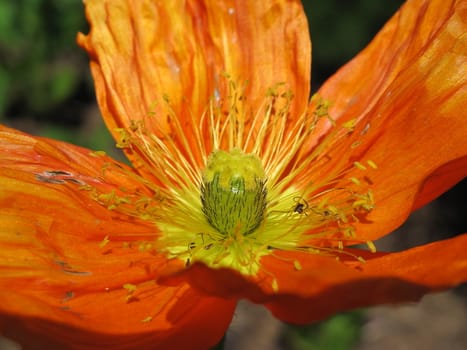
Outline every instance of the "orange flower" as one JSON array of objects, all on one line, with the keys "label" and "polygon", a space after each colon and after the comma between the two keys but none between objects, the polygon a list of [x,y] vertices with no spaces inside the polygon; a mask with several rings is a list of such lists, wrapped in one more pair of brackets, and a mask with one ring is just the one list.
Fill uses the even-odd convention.
[{"label": "orange flower", "polygon": [[[310,48],[306,21],[300,4],[294,1],[178,1],[86,1],[86,13],[92,29],[88,35],[79,35],[78,42],[89,52],[99,105],[110,131],[133,164],[131,168],[102,154],[52,140],[29,136],[5,127],[0,127],[0,225],[0,331],[28,345],[40,342],[53,346],[78,349],[207,348],[220,340],[230,322],[237,299],[244,297],[268,307],[276,316],[288,322],[307,323],[350,308],[418,299],[422,294],[467,282],[467,234],[397,253],[376,252],[374,241],[398,227],[414,209],[421,207],[463,178],[467,172],[466,122],[463,115],[467,99],[466,1],[409,0],[362,53],[336,73],[309,102]],[[351,247],[363,242],[368,249]]]}]

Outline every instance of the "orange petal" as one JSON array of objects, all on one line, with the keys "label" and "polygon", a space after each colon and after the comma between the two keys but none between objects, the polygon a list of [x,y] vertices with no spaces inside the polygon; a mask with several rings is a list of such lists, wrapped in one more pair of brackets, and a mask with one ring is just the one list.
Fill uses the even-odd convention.
[{"label": "orange petal", "polygon": [[[231,298],[247,298],[257,303],[263,303],[279,318],[287,322],[299,323],[303,324],[323,319],[335,313],[360,307],[382,304],[415,301],[426,293],[451,288],[467,281],[467,256],[464,251],[467,241],[467,233],[459,237],[422,246],[397,253],[373,253],[357,250],[347,250],[351,253],[364,258],[367,263],[362,263],[353,258],[342,256],[340,262],[331,256],[284,252],[276,252],[274,256],[268,256],[262,259],[262,270],[257,277],[245,277],[229,269],[212,270],[198,263],[177,275],[164,276],[162,280],[167,284],[176,283],[186,278],[195,287],[214,295],[220,295]],[[273,290],[273,285],[277,285],[277,291]]]},{"label": "orange petal", "polygon": [[133,348],[135,344],[165,344],[193,338],[194,345],[203,348],[213,345],[222,337],[233,313],[235,302],[201,296],[186,284],[168,288],[155,285],[158,267],[166,262],[166,258],[149,251],[140,251],[137,244],[138,240],[152,241],[157,235],[157,230],[151,224],[113,211],[97,202],[87,187],[117,193],[125,188],[135,192],[144,193],[149,191],[130,175],[131,171],[121,164],[104,173],[105,164],[113,161],[106,156],[92,156],[88,150],[56,141],[32,137],[0,126],[0,224],[0,320],[1,332],[16,338],[22,342],[55,342],[62,348],[75,344],[78,349],[110,348]]},{"label": "orange petal", "polygon": [[[413,209],[427,203],[467,175],[466,157],[467,153],[465,114],[467,95],[467,3],[463,1],[408,1],[367,48],[326,83],[318,93],[332,102],[331,116],[343,121],[358,118],[357,126],[350,137],[342,137],[338,146],[329,150],[327,156],[334,160],[329,166],[347,159],[347,165],[356,160],[372,160],[378,165],[378,169],[364,173],[372,186],[376,207],[368,217],[369,223],[358,225],[359,238],[366,240],[378,238],[399,226]],[[362,171],[355,169],[349,176],[362,176]],[[358,141],[362,144],[352,149],[351,144]],[[325,173],[329,169],[321,169]]]},{"label": "orange petal", "polygon": [[125,303],[125,294],[117,293],[77,295],[69,301],[64,301],[68,294],[63,295],[63,301],[58,300],[52,301],[50,297],[37,291],[34,295],[30,292],[25,295],[15,290],[5,292],[0,290],[0,299],[3,304],[15,305],[20,311],[20,316],[16,315],[14,310],[2,310],[0,317],[0,329],[3,335],[17,340],[26,349],[85,349],[89,350],[100,349],[180,349],[184,348],[195,349],[207,349],[218,343],[224,334],[231,320],[235,306],[235,302],[213,297],[202,296],[186,285],[178,288],[159,287],[160,291],[156,289],[142,289],[142,297],[136,301]]},{"label": "orange petal", "polygon": [[[401,72],[421,59],[428,64],[446,52],[457,43],[457,55],[461,54],[463,45],[461,36],[465,34],[465,2],[461,0],[409,0],[401,8],[388,22],[368,46],[352,60],[344,66],[321,87],[319,94],[332,102],[330,113],[336,119],[346,116],[359,117],[379,103],[380,98],[387,94],[386,89],[391,85]],[[428,46],[432,47],[431,51],[436,56],[429,56]],[[421,77],[420,73],[415,76]]]},{"label": "orange petal", "polygon": [[[302,111],[308,103],[311,51],[306,18],[298,1],[195,1],[184,2],[128,1],[99,1],[87,0],[86,13],[92,29],[87,36],[80,34],[77,41],[91,55],[91,67],[95,81],[98,101],[110,131],[117,137],[116,127],[128,128],[133,122],[144,120],[148,129],[154,134],[171,133],[167,115],[176,115],[185,130],[191,119],[199,120],[213,98],[227,99],[229,86],[224,76],[225,72],[237,83],[247,82],[245,95],[255,111],[271,86],[284,81],[296,95],[293,108],[297,111]],[[191,138],[190,132],[186,130],[186,138]],[[167,97],[170,101],[170,108],[166,103]]]},{"label": "orange petal", "polygon": [[[391,304],[419,300],[424,294],[454,287],[467,281],[467,256],[464,251],[467,243],[467,233],[455,238],[426,245],[396,253],[382,253],[376,254],[360,251],[353,251],[367,259],[365,264],[352,264],[353,268],[344,266],[332,272],[332,263],[322,261],[318,264],[302,260],[303,270],[296,274],[288,272],[283,268],[278,276],[280,287],[282,279],[284,288],[280,290],[281,294],[266,305],[275,316],[287,322],[300,323],[306,323],[323,319],[335,313],[356,308],[382,304]],[[326,275],[318,278],[321,273]]]},{"label": "orange petal", "polygon": [[423,206],[435,198],[447,191],[451,186],[464,178],[467,171],[467,156],[466,156],[448,163],[444,165],[431,174],[428,178],[426,178],[421,189],[418,193],[414,205],[414,210],[415,210]]}]

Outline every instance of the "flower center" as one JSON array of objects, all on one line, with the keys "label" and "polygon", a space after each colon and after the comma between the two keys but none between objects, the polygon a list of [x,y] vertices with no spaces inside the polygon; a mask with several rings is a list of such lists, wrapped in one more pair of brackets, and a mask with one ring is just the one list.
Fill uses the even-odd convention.
[{"label": "flower center", "polygon": [[[137,246],[139,250],[163,254],[169,259],[184,261],[186,267],[199,262],[213,268],[230,268],[246,276],[255,276],[269,280],[273,291],[279,290],[274,274],[266,270],[261,262],[266,256],[290,263],[296,271],[301,269],[300,261],[283,257],[282,252],[323,255],[338,259],[365,260],[345,247],[365,242],[371,251],[375,251],[375,245],[357,234],[355,224],[364,221],[375,205],[372,190],[372,172],[378,168],[375,163],[353,152],[362,142],[371,125],[366,119],[334,120],[328,113],[329,102],[318,96],[312,98],[309,108],[292,118],[291,113],[293,95],[283,83],[269,88],[261,104],[253,109],[243,92],[243,87],[228,78],[229,91],[223,98],[213,98],[203,115],[196,118],[180,119],[171,108],[169,100],[164,100],[164,114],[152,115],[145,120],[134,121],[127,129],[117,129],[121,136],[117,145],[138,159],[146,179],[119,165],[105,165],[102,173],[111,180],[118,176],[133,178],[142,184],[141,188],[119,188],[110,192],[103,188],[87,188],[95,199],[107,208],[154,224],[155,232],[150,238],[141,240],[130,233],[128,246]],[[167,130],[156,128],[158,135],[152,133],[159,120],[166,120]],[[111,244],[113,237],[105,237],[102,246]]]},{"label": "flower center", "polygon": [[252,233],[263,222],[266,205],[267,190],[265,186],[265,175],[261,162],[258,157],[253,154],[246,154],[238,149],[234,149],[229,152],[219,150],[212,153],[209,158],[203,173],[203,181],[201,187],[201,194],[202,210],[210,225],[226,237],[234,236],[239,233],[244,236]]}]

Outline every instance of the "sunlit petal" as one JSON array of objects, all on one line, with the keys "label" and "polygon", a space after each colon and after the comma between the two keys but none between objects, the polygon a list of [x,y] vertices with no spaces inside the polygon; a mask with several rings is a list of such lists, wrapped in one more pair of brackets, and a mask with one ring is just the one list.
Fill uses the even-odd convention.
[{"label": "sunlit petal", "polygon": [[[310,83],[311,49],[306,18],[299,1],[250,2],[238,1],[180,1],[159,3],[151,1],[86,1],[87,16],[92,28],[88,36],[80,35],[78,41],[91,55],[91,68],[95,79],[97,95],[101,110],[111,132],[119,139],[117,128],[128,128],[132,123],[144,120],[148,130],[154,134],[170,133],[171,124],[166,115],[176,115],[182,125],[191,125],[189,119],[198,120],[209,106],[209,101],[226,97],[229,93],[229,87],[224,78],[226,74],[236,81],[245,85],[244,95],[249,101],[251,113],[255,113],[269,89],[279,83],[286,83],[296,96],[292,110],[300,113],[307,104]],[[187,131],[188,140],[192,137]]]},{"label": "sunlit petal", "polygon": [[[69,347],[72,343],[76,349],[92,349],[96,347],[114,349],[131,349],[136,345],[182,344],[184,337],[190,337],[190,345],[202,348],[213,345],[220,340],[231,317],[236,302],[201,296],[186,284],[171,288],[160,287],[154,282],[158,266],[163,266],[167,258],[139,248],[137,243],[154,239],[158,233],[154,226],[115,212],[97,202],[93,197],[97,190],[122,191],[122,186],[144,193],[147,189],[127,175],[123,181],[123,165],[107,170],[113,174],[104,175],[104,163],[112,160],[81,148],[60,142],[31,137],[4,127],[0,128],[0,181],[1,185],[0,196],[2,230],[0,234],[0,308],[3,334],[25,342],[50,344],[54,342]],[[200,316],[215,312],[211,317]],[[121,179],[117,184],[111,181]],[[209,328],[209,334],[203,334]]]},{"label": "sunlit petal", "polygon": [[[364,174],[373,185],[373,194],[377,205],[367,219],[375,225],[356,225],[362,238],[374,239],[395,229],[402,223],[412,210],[427,203],[465,177],[467,173],[465,162],[467,130],[464,117],[467,98],[467,47],[466,20],[467,4],[462,1],[409,1],[365,50],[328,81],[318,93],[331,101],[330,114],[333,118],[345,120],[356,119],[353,135],[327,154],[336,160],[321,170],[325,173],[334,163],[342,162],[343,151],[350,162],[363,159],[372,161],[379,166],[377,170]],[[349,176],[359,173],[359,169],[355,169]]]}]

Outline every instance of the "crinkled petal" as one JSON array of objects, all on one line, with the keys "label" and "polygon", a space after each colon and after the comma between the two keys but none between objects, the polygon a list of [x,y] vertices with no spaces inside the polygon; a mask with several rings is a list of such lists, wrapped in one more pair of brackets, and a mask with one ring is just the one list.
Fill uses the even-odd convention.
[{"label": "crinkled petal", "polygon": [[[357,117],[362,115],[374,106],[378,104],[383,95],[387,94],[386,90],[402,72],[422,58],[428,63],[446,52],[457,43],[458,53],[464,44],[460,39],[465,33],[465,27],[463,23],[465,19],[465,2],[461,0],[409,0],[401,8],[386,24],[369,45],[352,60],[344,66],[321,87],[319,94],[331,100],[330,114],[337,119],[350,115]],[[428,47],[438,47],[441,54],[428,55]],[[439,37],[452,37],[446,43],[440,42]]]},{"label": "crinkled petal", "polygon": [[[134,193],[144,193],[150,191],[129,175],[131,170],[105,156],[97,156],[88,150],[60,142],[29,136],[0,126],[0,223],[0,331],[29,345],[39,342],[64,348],[85,349],[105,348],[116,349],[167,347],[172,343],[206,349],[221,339],[232,317],[235,301],[203,296],[185,284],[167,288],[154,283],[158,268],[166,263],[166,258],[151,252],[138,249],[138,240],[149,241],[157,237],[157,230],[150,224],[114,211],[94,199],[95,190],[118,193],[127,189]],[[111,170],[104,165],[111,163],[115,165]]]},{"label": "crinkled petal", "polygon": [[[467,233],[455,238],[433,243],[396,253],[372,253],[361,251],[352,251],[367,259],[364,264],[354,262],[347,267],[342,264],[341,268],[330,266],[334,263],[321,261],[317,264],[302,260],[303,270],[295,274],[288,273],[283,268],[279,282],[283,281],[283,294],[265,305],[275,314],[275,316],[287,322],[300,323],[307,323],[325,318],[335,313],[356,308],[382,304],[393,304],[411,301],[418,301],[424,294],[451,288],[467,282],[467,256],[464,251],[467,243]],[[319,273],[326,273],[324,277],[319,277]],[[295,275],[300,277],[295,279]]]},{"label": "crinkled petal", "polygon": [[52,301],[50,296],[42,295],[35,290],[22,294],[14,290],[0,291],[0,299],[4,304],[16,306],[3,311],[0,317],[0,329],[2,334],[18,341],[26,349],[84,349],[88,350],[103,349],[207,349],[218,343],[223,336],[231,320],[236,302],[202,295],[185,284],[184,286],[171,288],[164,287],[141,289],[142,297],[132,302],[125,302],[125,293],[88,294],[84,296],[75,296],[73,301],[56,300]]},{"label": "crinkled petal", "polygon": [[86,13],[92,29],[87,36],[79,35],[78,42],[89,52],[99,105],[110,130],[118,140],[119,134],[115,128],[128,128],[135,122],[144,120],[147,130],[163,138],[165,133],[175,137],[171,131],[174,125],[167,117],[175,115],[184,129],[187,140],[192,136],[189,128],[196,124],[190,120],[199,120],[209,105],[209,100],[229,99],[229,80],[224,78],[227,73],[236,83],[246,82],[244,94],[254,112],[263,100],[269,88],[279,83],[286,83],[296,96],[292,110],[303,111],[308,101],[311,58],[311,49],[306,18],[299,1],[167,1],[99,1],[87,0]]},{"label": "crinkled petal", "polygon": [[[356,308],[382,304],[398,303],[419,300],[424,294],[454,287],[467,281],[467,256],[464,251],[467,241],[467,234],[454,238],[395,253],[373,253],[355,249],[346,251],[355,257],[342,255],[340,260],[330,256],[285,252],[276,252],[274,256],[267,256],[262,259],[262,270],[256,277],[245,277],[229,269],[212,270],[199,263],[177,275],[165,276],[160,280],[169,285],[183,279],[188,279],[193,286],[214,295],[238,298],[247,298],[257,303],[263,303],[279,318],[287,322],[299,323],[303,324],[323,319],[335,313]],[[365,263],[358,261],[357,256],[365,259]]]},{"label": "crinkled petal", "polygon": [[467,96],[467,3],[463,1],[431,1],[413,0],[407,2],[366,49],[328,81],[318,93],[332,102],[330,115],[338,120],[347,121],[355,118],[358,122],[351,136],[343,135],[333,149],[328,149],[326,156],[333,160],[319,170],[324,175],[339,163],[361,161],[364,165],[368,159],[377,164],[378,169],[364,172],[356,168],[348,176],[365,177],[367,183],[371,184],[376,206],[367,218],[367,222],[358,226],[359,237],[363,240],[375,239],[393,230],[401,224],[414,208],[424,205],[465,177],[467,173],[466,159],[467,151],[467,126],[465,120],[465,111]]}]

